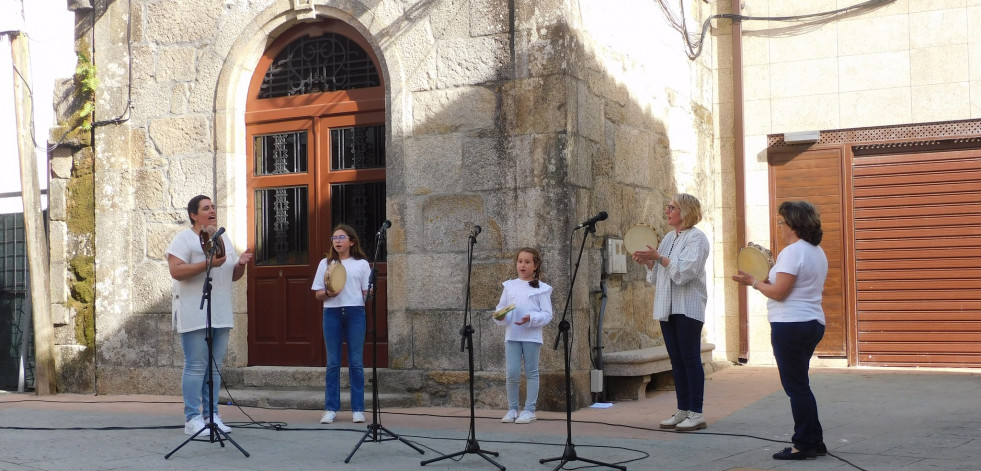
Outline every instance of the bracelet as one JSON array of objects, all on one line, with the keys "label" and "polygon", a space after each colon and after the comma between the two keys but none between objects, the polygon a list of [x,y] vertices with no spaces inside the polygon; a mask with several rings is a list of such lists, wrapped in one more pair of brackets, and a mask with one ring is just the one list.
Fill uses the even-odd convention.
[{"label": "bracelet", "polygon": [[757,289],[756,285],[758,281],[759,280],[754,280],[753,284],[751,286],[754,288],[752,289],[758,290],[758,287]]}]

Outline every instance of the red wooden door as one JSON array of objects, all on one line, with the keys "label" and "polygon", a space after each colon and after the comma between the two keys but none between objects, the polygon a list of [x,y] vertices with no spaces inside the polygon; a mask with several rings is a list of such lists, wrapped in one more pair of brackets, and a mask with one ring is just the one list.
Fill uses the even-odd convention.
[{"label": "red wooden door", "polygon": [[[769,155],[771,193],[771,234],[778,234],[775,225],[777,208],[783,201],[806,200],[814,204],[820,213],[824,236],[820,245],[828,258],[829,268],[823,292],[823,308],[826,320],[826,332],[815,353],[824,356],[846,356],[845,266],[843,253],[842,206],[842,154],[839,148],[803,151],[773,152]],[[775,257],[785,246],[785,242],[774,236],[772,243],[772,250]]]},{"label": "red wooden door", "polygon": [[[283,34],[272,44],[260,62],[251,82],[246,110],[247,154],[247,214],[250,229],[249,246],[255,248],[255,262],[248,272],[249,346],[249,365],[322,366],[326,364],[322,332],[322,307],[310,289],[318,263],[328,250],[333,227],[341,223],[354,226],[377,270],[376,314],[379,343],[379,366],[387,366],[387,316],[385,251],[383,246],[378,261],[373,260],[375,232],[385,218],[385,139],[384,88],[371,47],[353,29],[337,20],[300,26]],[[365,365],[371,365],[370,345],[366,345]]]}]

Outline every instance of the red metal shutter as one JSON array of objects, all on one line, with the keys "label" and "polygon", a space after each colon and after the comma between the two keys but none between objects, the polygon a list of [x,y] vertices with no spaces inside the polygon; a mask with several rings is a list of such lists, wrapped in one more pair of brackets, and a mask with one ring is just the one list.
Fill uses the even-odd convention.
[{"label": "red metal shutter", "polygon": [[858,156],[853,159],[853,189],[858,347],[858,363],[864,365],[891,366],[981,366],[981,150],[956,151]]}]

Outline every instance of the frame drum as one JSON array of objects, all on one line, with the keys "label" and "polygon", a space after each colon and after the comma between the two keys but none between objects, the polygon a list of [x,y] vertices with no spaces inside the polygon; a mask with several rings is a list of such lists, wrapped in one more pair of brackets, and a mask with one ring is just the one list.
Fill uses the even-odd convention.
[{"label": "frame drum", "polygon": [[654,229],[650,226],[646,224],[635,224],[624,234],[624,246],[628,253],[632,254],[637,251],[648,250],[646,246],[650,246],[656,249],[658,242],[658,238]]},{"label": "frame drum", "polygon": [[747,246],[740,249],[737,258],[737,264],[738,270],[748,273],[753,276],[756,280],[763,281],[768,279],[770,269],[774,266],[774,261],[769,250],[751,242]]},{"label": "frame drum", "polygon": [[492,313],[493,318],[497,320],[503,320],[509,312],[515,309],[515,304],[510,304],[503,308]]},{"label": "frame drum", "polygon": [[214,256],[218,258],[224,257],[226,255],[225,248],[222,238],[220,237],[214,242],[214,246],[212,248],[212,238],[216,231],[215,226],[209,226],[204,228],[200,231],[199,236],[203,252],[207,255],[214,248]]},{"label": "frame drum", "polygon": [[337,293],[344,289],[346,281],[346,270],[340,261],[329,262],[329,266],[325,274],[325,281],[324,279],[325,286],[329,291]]}]

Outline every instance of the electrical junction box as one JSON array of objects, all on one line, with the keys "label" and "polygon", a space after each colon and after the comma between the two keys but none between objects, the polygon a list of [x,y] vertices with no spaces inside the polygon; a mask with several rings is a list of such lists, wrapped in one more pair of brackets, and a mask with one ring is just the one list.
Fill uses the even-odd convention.
[{"label": "electrical junction box", "polygon": [[606,242],[606,258],[607,262],[606,271],[609,274],[625,274],[627,271],[627,254],[622,239],[608,238]]},{"label": "electrical junction box", "polygon": [[594,369],[590,371],[590,377],[591,393],[598,393],[603,392],[603,370]]}]

